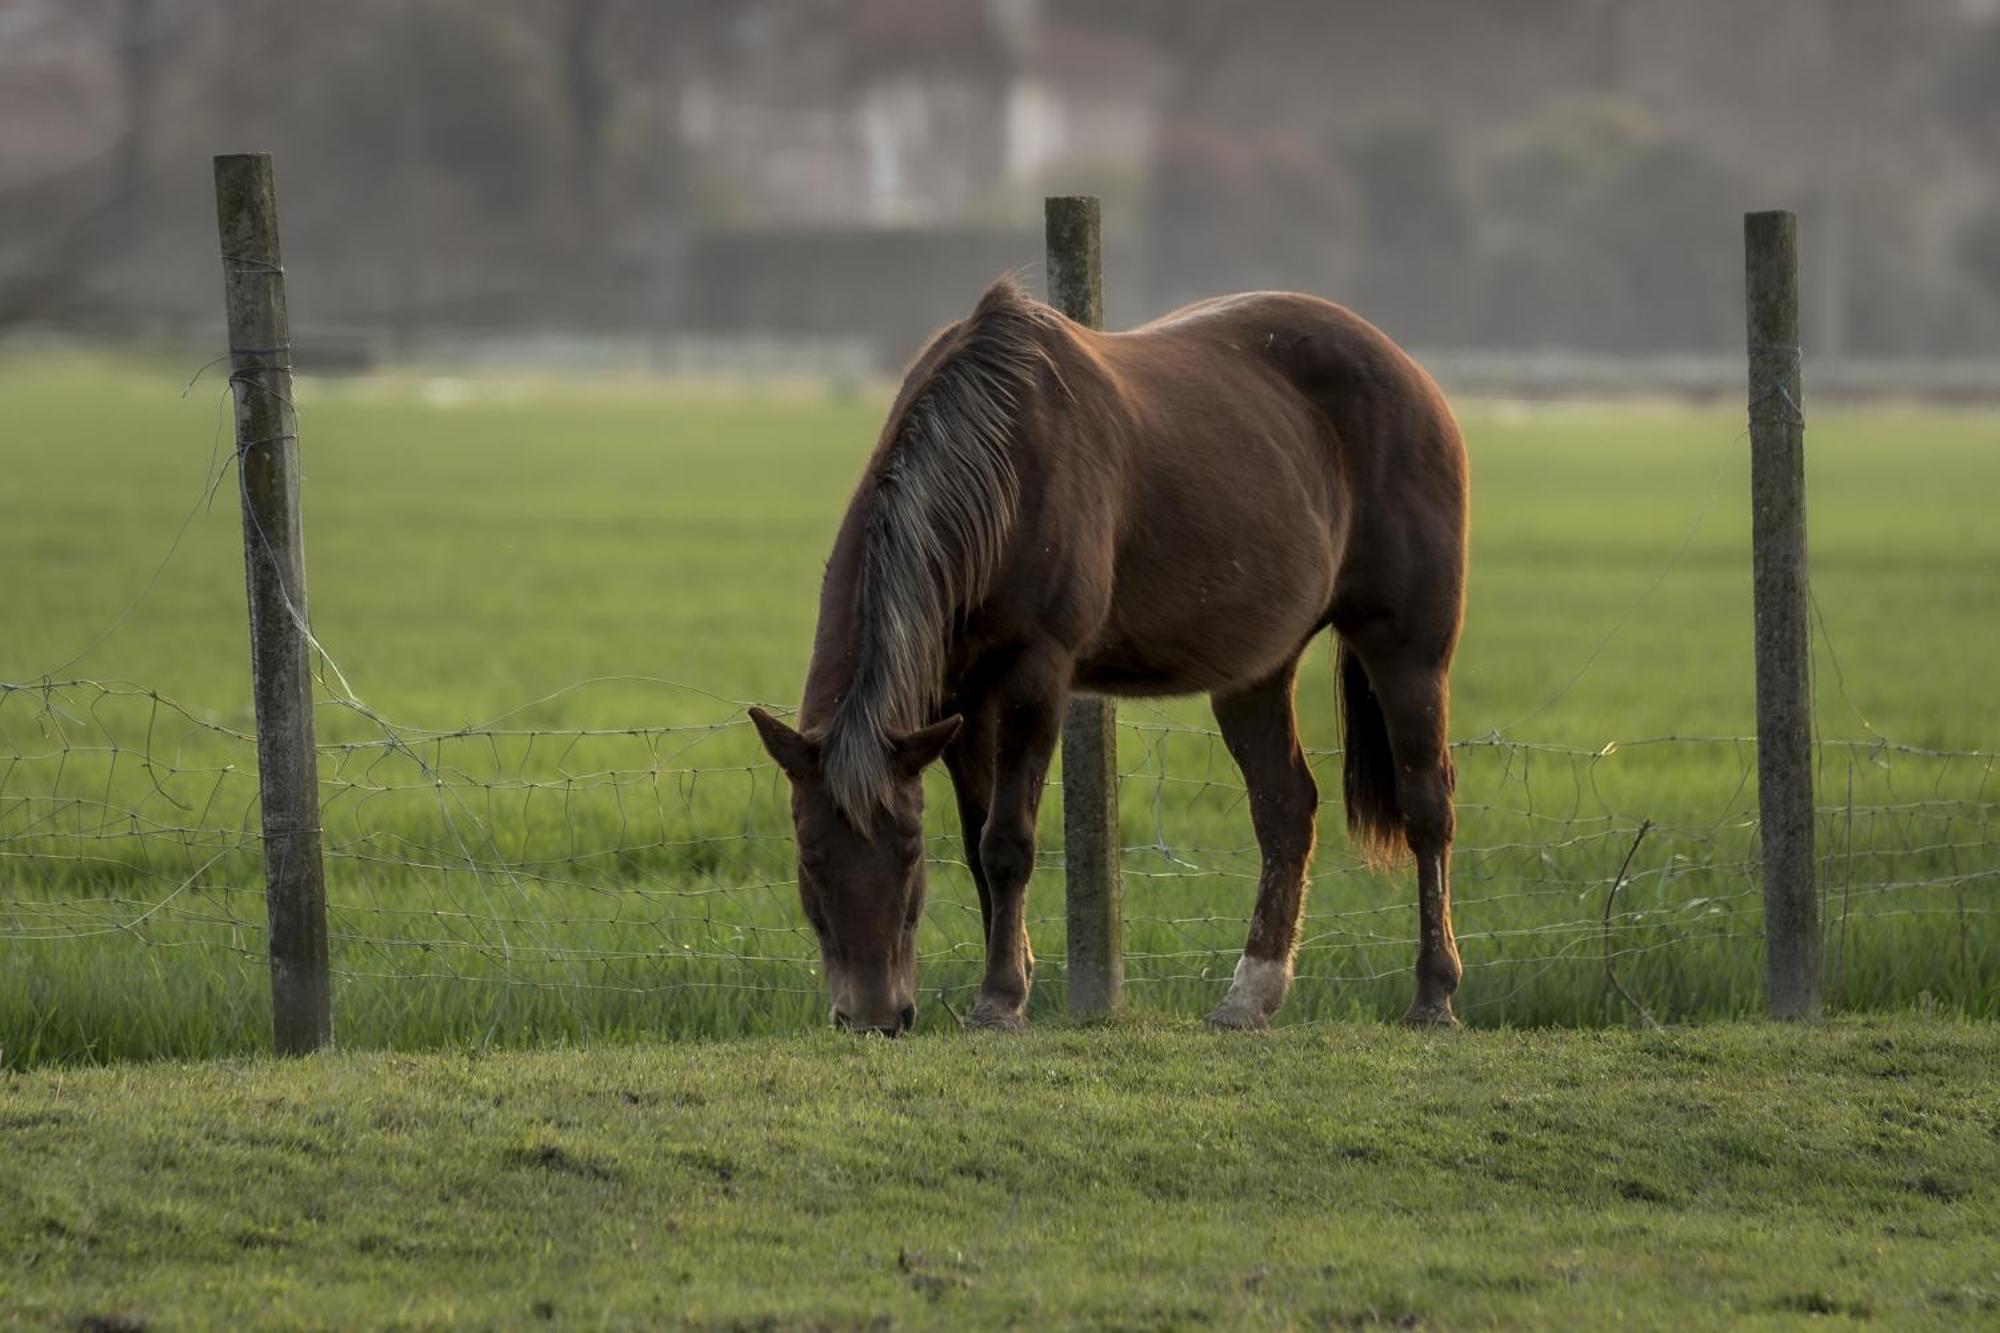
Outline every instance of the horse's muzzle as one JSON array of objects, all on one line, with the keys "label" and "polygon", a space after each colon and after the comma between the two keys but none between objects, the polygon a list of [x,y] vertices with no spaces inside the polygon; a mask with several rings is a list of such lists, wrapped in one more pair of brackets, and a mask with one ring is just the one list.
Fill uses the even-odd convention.
[{"label": "horse's muzzle", "polygon": [[895,1015],[893,1021],[870,1023],[858,1022],[844,1010],[837,1007],[832,1010],[832,1021],[837,1028],[864,1035],[877,1035],[894,1039],[913,1028],[916,1017],[915,1006],[906,1004]]}]

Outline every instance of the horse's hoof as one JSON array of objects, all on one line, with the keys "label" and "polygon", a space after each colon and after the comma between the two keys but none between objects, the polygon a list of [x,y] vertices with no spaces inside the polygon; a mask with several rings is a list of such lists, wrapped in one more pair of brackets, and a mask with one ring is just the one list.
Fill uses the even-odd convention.
[{"label": "horse's hoof", "polygon": [[983,1002],[976,1006],[964,1025],[967,1030],[978,1030],[1017,1033],[1027,1031],[1028,1023],[1024,1012],[1019,1009],[988,1004]]},{"label": "horse's hoof", "polygon": [[1449,999],[1435,1002],[1414,1002],[1401,1020],[1402,1024],[1407,1027],[1423,1029],[1454,1029],[1461,1025],[1453,1011]]},{"label": "horse's hoof", "polygon": [[1269,1016],[1260,1009],[1249,1006],[1226,1002],[1206,1017],[1206,1024],[1213,1031],[1266,1031],[1269,1027]]},{"label": "horse's hoof", "polygon": [[1217,1009],[1208,1016],[1207,1023],[1212,1030],[1261,1031],[1268,1028],[1270,1018],[1282,1004],[1291,984],[1292,970],[1289,960],[1256,959],[1246,953],[1238,962],[1229,987]]}]

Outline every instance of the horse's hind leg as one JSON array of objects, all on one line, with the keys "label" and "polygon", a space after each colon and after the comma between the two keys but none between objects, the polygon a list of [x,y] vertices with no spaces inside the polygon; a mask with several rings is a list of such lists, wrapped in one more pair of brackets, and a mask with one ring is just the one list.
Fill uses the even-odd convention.
[{"label": "horse's hind leg", "polygon": [[1307,872],[1315,841],[1318,789],[1298,742],[1292,695],[1299,661],[1296,657],[1264,680],[1245,689],[1214,697],[1213,708],[1227,747],[1242,771],[1262,860],[1258,895],[1244,952],[1223,1002],[1207,1019],[1216,1028],[1262,1028],[1281,1004],[1290,985]]},{"label": "horse's hind leg", "polygon": [[1449,644],[1440,651],[1419,651],[1386,635],[1363,634],[1348,639],[1361,657],[1385,723],[1394,769],[1395,791],[1406,839],[1417,865],[1420,927],[1415,996],[1403,1022],[1423,1026],[1451,1026],[1457,1023],[1451,1004],[1462,974],[1451,918],[1449,856],[1456,823],[1452,800],[1454,772],[1447,741]]}]

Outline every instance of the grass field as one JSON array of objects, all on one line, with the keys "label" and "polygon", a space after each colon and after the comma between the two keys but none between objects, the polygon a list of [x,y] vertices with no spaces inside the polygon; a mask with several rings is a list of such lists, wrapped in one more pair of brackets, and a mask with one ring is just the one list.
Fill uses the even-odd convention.
[{"label": "grass field", "polygon": [[1413,1034],[1376,1025],[1313,1024],[1262,1038],[1220,1038],[1152,1018],[1094,1030],[861,1042],[830,1035],[538,1053],[391,1055],[19,1072],[0,1082],[0,1327],[682,1327],[706,1329],[1081,1328],[1967,1328],[2000,1318],[2000,1027],[1910,1020],[1839,1022],[1824,1030],[1722,1024],[1663,1036],[1615,1032]]},{"label": "grass field", "polygon": [[[883,408],[881,396],[368,379],[300,387],[313,624],[335,662],[320,715],[341,1041],[358,1047],[528,1043],[792,1030],[818,1022],[821,1002],[792,892],[784,802],[742,719],[741,703],[797,698],[825,549]],[[1745,447],[1739,409],[1471,407],[1463,412],[1475,462],[1470,615],[1455,677],[1461,816],[1459,927],[1469,970],[1460,1012],[1477,1026],[1619,1022],[1601,976],[1603,896],[1641,818],[1657,821],[1612,917],[1621,977],[1663,1019],[1717,1018],[1755,1009],[1759,982],[1754,848]],[[0,675],[22,687],[0,693],[0,1058],[6,1065],[255,1051],[267,1028],[239,544],[220,387],[140,365],[43,358],[0,365]],[[2000,857],[1993,834],[1994,661],[2000,654],[2000,536],[1989,510],[2000,476],[2000,416],[1814,409],[1809,434],[1828,949],[1835,1007],[2000,1014]],[[1123,810],[1133,1004],[1190,1015],[1213,1004],[1241,938],[1256,862],[1235,776],[1198,701],[1125,709]],[[1415,925],[1408,883],[1363,875],[1346,855],[1330,811],[1290,1018],[1381,1017],[1401,1011]],[[947,1027],[973,976],[978,923],[938,786],[923,1026]],[[1049,817],[1032,931],[1045,960],[1038,1013],[1061,1004],[1059,840]],[[1308,743],[1335,746],[1332,676],[1321,652],[1300,694]],[[1337,756],[1319,755],[1323,791],[1337,789]]]}]

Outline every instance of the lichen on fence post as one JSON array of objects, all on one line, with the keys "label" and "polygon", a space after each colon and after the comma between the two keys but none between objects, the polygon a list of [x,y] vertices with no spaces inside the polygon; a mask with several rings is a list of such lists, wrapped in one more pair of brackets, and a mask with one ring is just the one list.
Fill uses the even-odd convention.
[{"label": "lichen on fence post", "polygon": [[266,888],[274,1047],[279,1054],[304,1054],[332,1042],[331,994],[306,591],[300,511],[300,477],[287,312],[271,162],[268,154],[217,155],[214,168],[237,441]]},{"label": "lichen on fence post", "polygon": [[[1062,756],[1067,935],[1067,1006],[1072,1018],[1091,1018],[1121,1005],[1124,979],[1115,705],[1107,698],[1081,697],[1071,700],[1063,727]],[[1044,201],[1049,302],[1074,322],[1096,329],[1103,326],[1100,213],[1095,196],[1057,196]]]},{"label": "lichen on fence post", "polygon": [[1815,881],[1805,477],[1797,280],[1797,225],[1791,211],[1769,211],[1745,215],[1749,420],[1750,432],[1758,790],[1764,895],[1767,1005],[1774,1018],[1815,1019],[1822,1010],[1822,946]]}]

